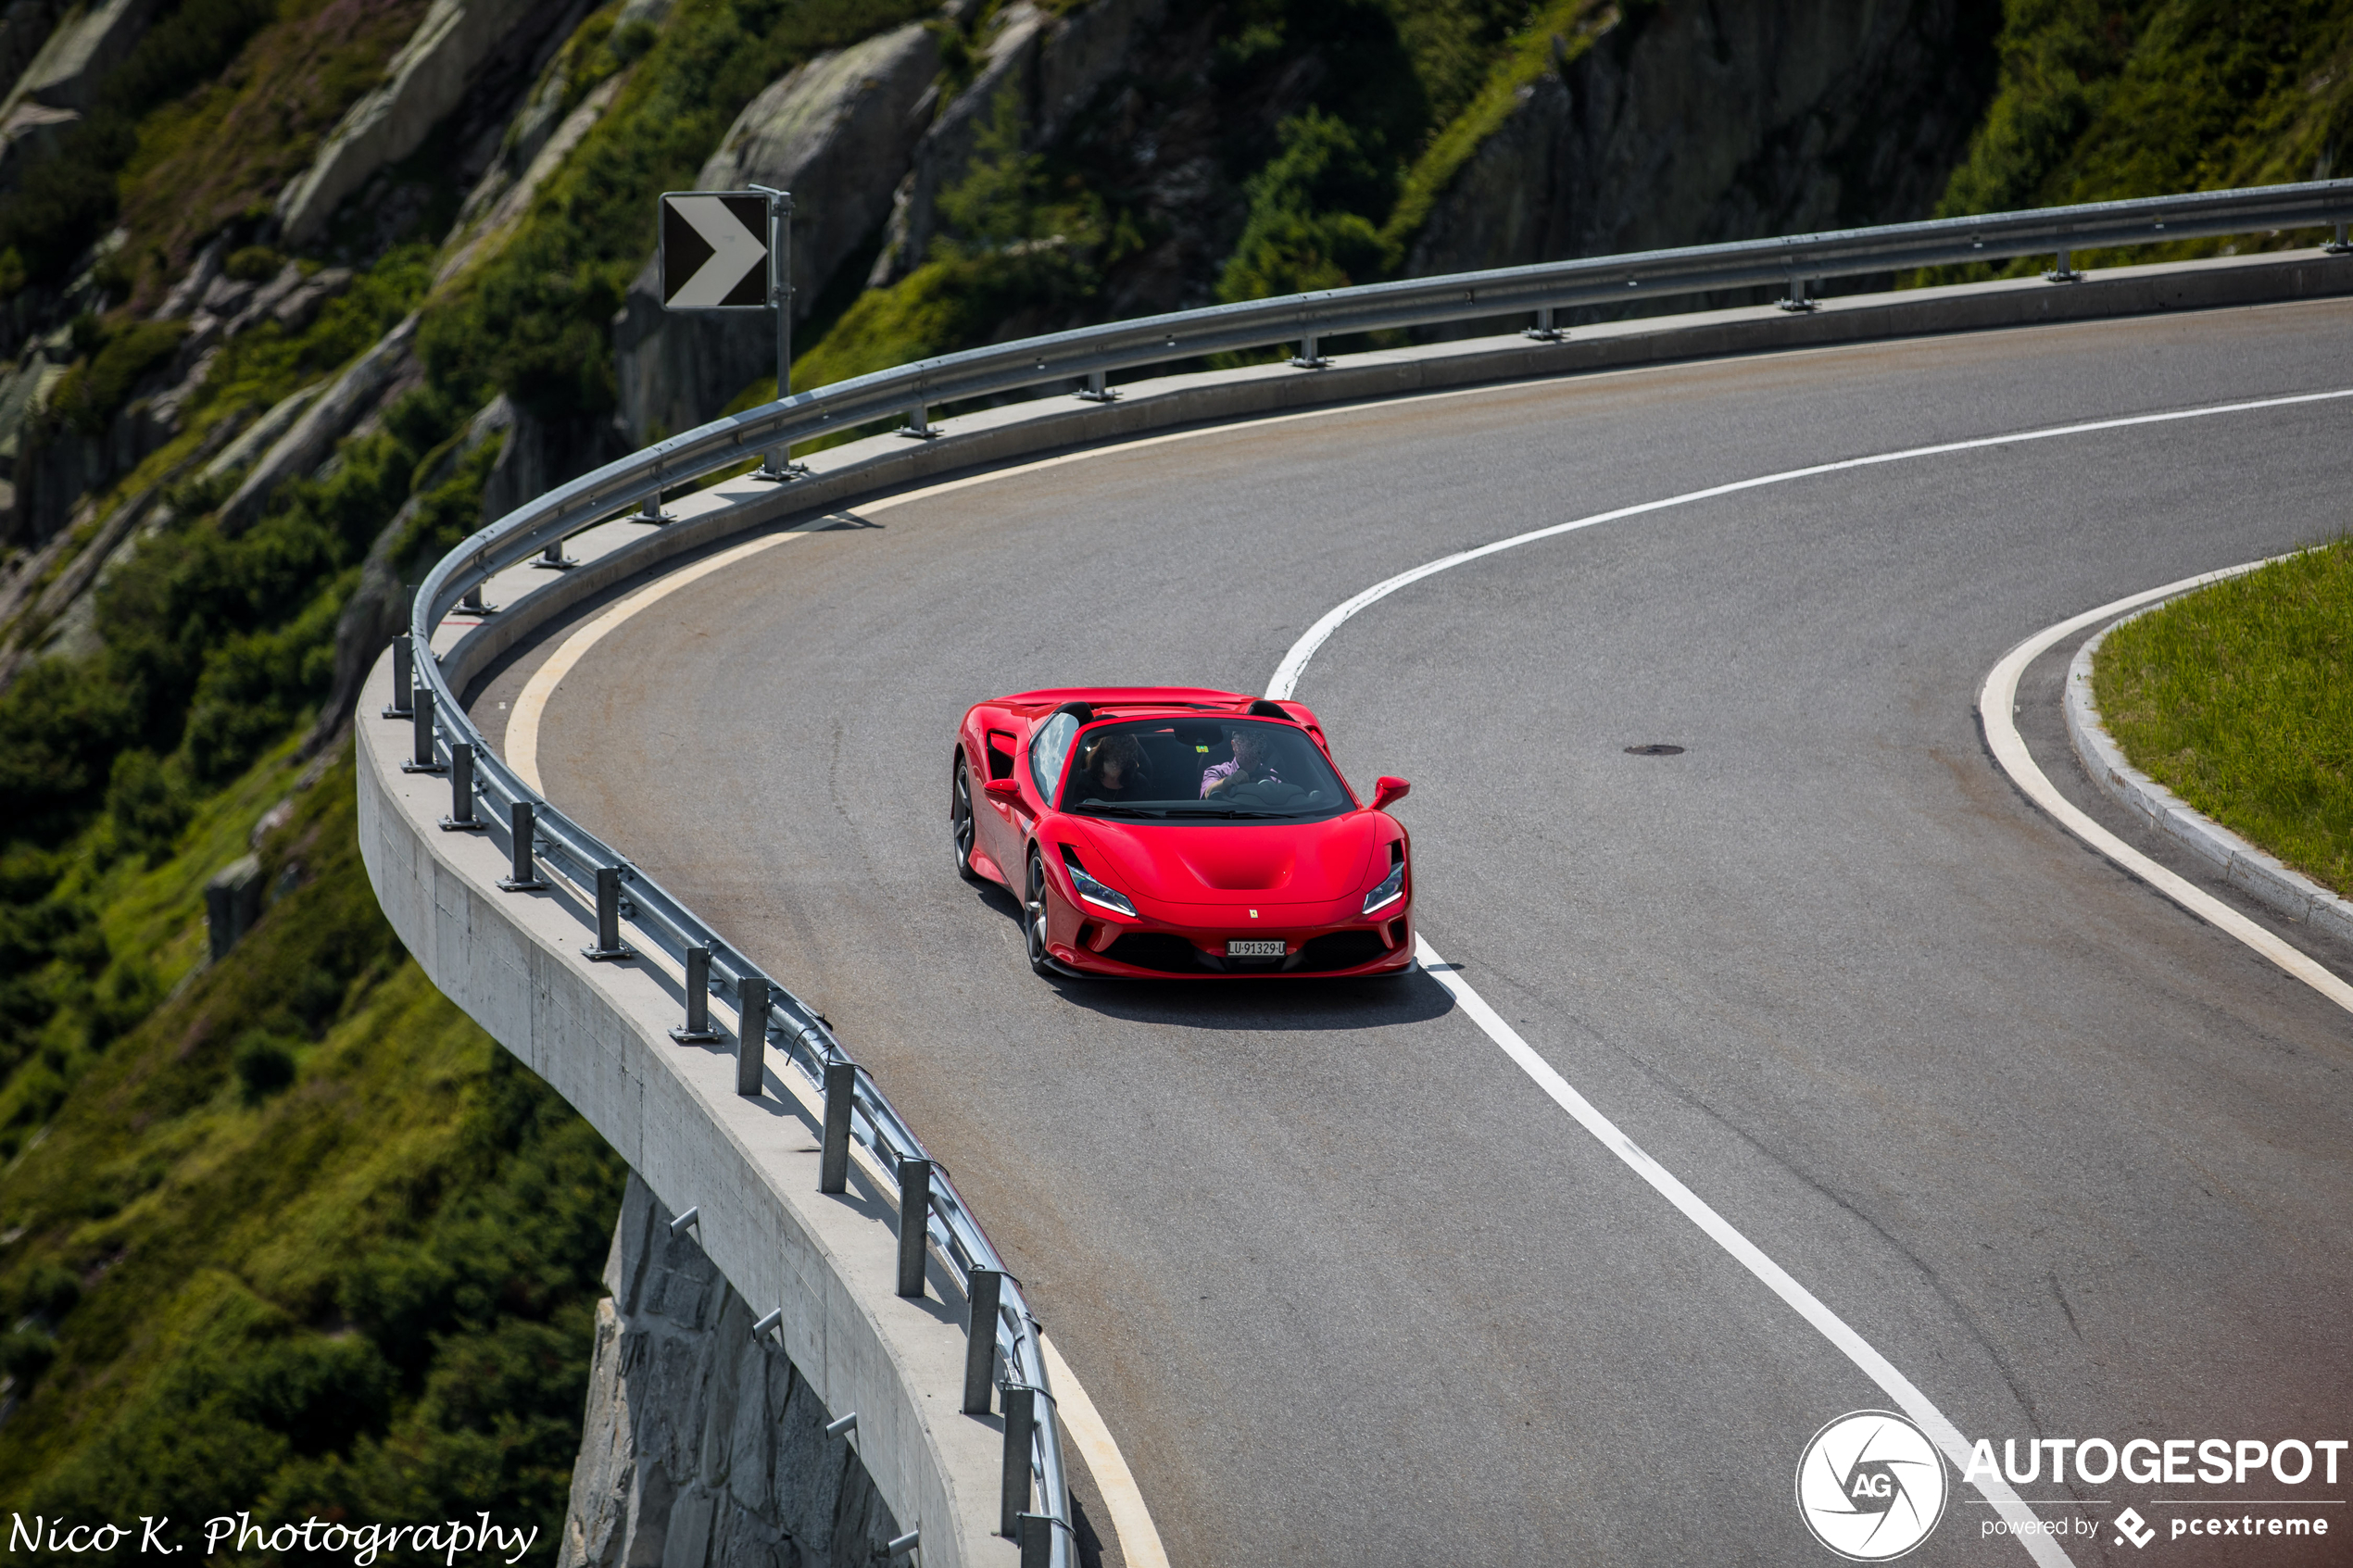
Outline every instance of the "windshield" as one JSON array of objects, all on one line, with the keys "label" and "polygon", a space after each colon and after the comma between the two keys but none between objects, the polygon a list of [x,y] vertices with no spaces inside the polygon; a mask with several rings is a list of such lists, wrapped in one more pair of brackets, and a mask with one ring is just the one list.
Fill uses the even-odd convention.
[{"label": "windshield", "polygon": [[1305,734],[1293,726],[1249,720],[1158,719],[1100,725],[1079,736],[1075,759],[1062,793],[1059,809],[1073,813],[1161,820],[1298,820],[1327,816],[1352,809],[1354,804],[1327,759]]}]

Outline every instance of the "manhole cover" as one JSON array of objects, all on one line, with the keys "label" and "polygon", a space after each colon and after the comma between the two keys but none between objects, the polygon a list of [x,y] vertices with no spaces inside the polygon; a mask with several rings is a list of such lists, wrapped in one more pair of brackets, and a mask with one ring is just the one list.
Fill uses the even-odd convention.
[{"label": "manhole cover", "polygon": [[1645,756],[1670,756],[1682,754],[1686,748],[1680,746],[1660,743],[1649,743],[1626,746],[1624,750],[1628,755]]}]

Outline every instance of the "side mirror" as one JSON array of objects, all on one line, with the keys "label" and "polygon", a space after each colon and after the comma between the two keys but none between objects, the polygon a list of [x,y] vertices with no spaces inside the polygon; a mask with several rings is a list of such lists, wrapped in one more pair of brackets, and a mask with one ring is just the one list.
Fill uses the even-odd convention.
[{"label": "side mirror", "polygon": [[1018,800],[1020,794],[1020,784],[1015,778],[992,779],[985,784],[985,793],[989,796],[1011,800]]},{"label": "side mirror", "polygon": [[1382,776],[1377,780],[1375,792],[1369,809],[1381,810],[1408,795],[1411,786],[1407,780],[1392,776]]}]

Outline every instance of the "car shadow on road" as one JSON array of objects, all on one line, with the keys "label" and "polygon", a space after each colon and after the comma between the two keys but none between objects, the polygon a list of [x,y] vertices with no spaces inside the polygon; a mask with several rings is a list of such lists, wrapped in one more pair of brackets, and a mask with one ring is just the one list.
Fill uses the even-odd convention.
[{"label": "car shadow on road", "polygon": [[1453,997],[1427,974],[1417,970],[1399,978],[1340,979],[1308,976],[1257,975],[1164,981],[1113,978],[1042,980],[1070,1004],[1113,1018],[1220,1032],[1367,1030],[1424,1022],[1455,1010]]}]

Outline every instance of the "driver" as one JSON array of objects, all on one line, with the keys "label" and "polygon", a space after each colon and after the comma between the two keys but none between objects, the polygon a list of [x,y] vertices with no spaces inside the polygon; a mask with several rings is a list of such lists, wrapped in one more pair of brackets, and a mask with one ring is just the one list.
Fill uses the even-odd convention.
[{"label": "driver", "polygon": [[1201,796],[1203,799],[1227,795],[1243,784],[1257,782],[1281,782],[1277,773],[1267,763],[1263,733],[1252,726],[1232,726],[1227,732],[1232,752],[1232,760],[1208,767],[1202,774]]}]

